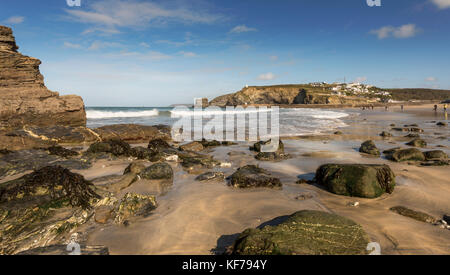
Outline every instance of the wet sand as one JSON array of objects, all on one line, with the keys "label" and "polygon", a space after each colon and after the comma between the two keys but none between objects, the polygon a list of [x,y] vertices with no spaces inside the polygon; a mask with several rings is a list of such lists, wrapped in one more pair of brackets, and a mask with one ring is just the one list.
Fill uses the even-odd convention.
[{"label": "wet sand", "polygon": [[[241,165],[258,164],[280,179],[283,184],[283,190],[260,189],[240,190],[227,186],[225,182],[195,182],[195,176],[185,172],[176,164],[171,164],[175,172],[173,186],[157,186],[151,183],[140,181],[125,189],[122,194],[130,191],[156,195],[159,206],[151,216],[133,221],[128,227],[112,224],[93,231],[88,237],[88,245],[106,245],[112,254],[207,254],[222,253],[234,240],[239,233],[250,227],[256,227],[275,218],[306,209],[327,211],[350,218],[362,225],[372,241],[381,243],[382,254],[450,254],[450,231],[398,215],[390,211],[390,207],[401,205],[430,214],[438,218],[450,213],[450,167],[420,167],[403,163],[394,163],[385,159],[363,156],[358,151],[360,144],[367,139],[373,139],[380,150],[396,147],[408,147],[403,144],[411,139],[402,137],[408,133],[390,131],[394,138],[384,139],[378,136],[381,131],[390,130],[392,122],[399,127],[415,123],[426,132],[420,135],[429,143],[427,150],[438,149],[450,154],[449,127],[437,127],[435,122],[447,120],[443,113],[434,114],[432,105],[419,106],[409,106],[402,112],[399,107],[392,107],[387,113],[383,108],[367,111],[346,110],[354,114],[344,121],[350,126],[340,129],[344,135],[333,135],[334,130],[319,136],[284,139],[285,151],[293,158],[279,162],[261,162],[254,159],[254,154],[247,149],[250,144],[244,143],[235,146],[214,148],[211,153],[217,160],[233,163],[231,168],[215,168],[229,176]],[[332,194],[316,186],[296,183],[299,178],[312,179],[317,168],[324,163],[381,163],[390,165],[396,175],[397,186],[394,192],[375,199],[351,198]],[[119,161],[112,163],[98,163],[91,169],[79,172],[90,179],[108,175],[120,175],[129,162]],[[356,207],[349,205],[357,201],[361,204]],[[234,152],[231,157],[228,152]]]}]

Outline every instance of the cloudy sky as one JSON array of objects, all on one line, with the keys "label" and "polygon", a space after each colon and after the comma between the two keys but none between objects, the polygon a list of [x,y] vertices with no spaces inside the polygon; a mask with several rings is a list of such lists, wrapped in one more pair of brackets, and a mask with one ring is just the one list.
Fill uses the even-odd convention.
[{"label": "cloudy sky", "polygon": [[265,85],[322,81],[359,81],[383,87],[422,87],[450,89],[450,0],[381,0],[381,7],[369,7],[366,0],[329,1],[325,0],[166,0],[162,1],[124,0],[81,0],[81,6],[69,6],[66,0],[52,0],[40,1],[16,0],[3,3],[0,13],[0,24],[13,27],[21,52],[42,60],[41,70],[50,89],[66,94],[77,94],[83,97],[87,106],[165,106],[175,103],[191,103],[195,97],[214,97],[225,93],[234,92],[246,85]]}]

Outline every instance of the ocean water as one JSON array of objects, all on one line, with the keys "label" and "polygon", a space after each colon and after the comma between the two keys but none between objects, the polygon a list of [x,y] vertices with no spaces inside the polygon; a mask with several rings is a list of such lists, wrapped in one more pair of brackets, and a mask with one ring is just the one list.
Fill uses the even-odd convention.
[{"label": "ocean water", "polygon": [[[193,108],[181,110],[169,107],[86,107],[87,119],[87,127],[94,128],[114,124],[131,124],[154,125],[162,124],[171,126],[180,119],[188,117],[194,118]],[[344,111],[317,109],[289,108],[279,109],[279,131],[281,136],[296,136],[314,134],[318,134],[338,128],[347,126],[342,119],[351,114]],[[271,109],[256,109],[236,110],[226,113],[228,115],[233,114],[236,118],[239,115],[245,115],[247,119],[247,128],[251,129],[248,124],[249,117],[257,115],[258,117],[262,115],[271,117]],[[207,109],[202,114],[211,116],[203,119],[204,125],[208,123],[213,116],[221,115],[225,118],[225,109],[211,110]],[[268,127],[269,134],[271,122],[269,118]]]}]

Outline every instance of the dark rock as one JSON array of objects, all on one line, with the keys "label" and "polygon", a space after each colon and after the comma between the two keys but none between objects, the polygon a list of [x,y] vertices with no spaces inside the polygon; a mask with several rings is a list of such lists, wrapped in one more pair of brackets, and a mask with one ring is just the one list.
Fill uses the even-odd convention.
[{"label": "dark rock", "polygon": [[395,127],[397,128],[392,128],[393,131],[396,131],[407,132],[410,130],[407,128],[401,128]]},{"label": "dark rock", "polygon": [[119,224],[124,224],[128,223],[128,219],[138,216],[148,216],[153,210],[157,208],[157,204],[155,196],[150,196],[142,195],[131,193],[127,193],[122,199],[116,211],[115,222]]},{"label": "dark rock", "polygon": [[134,147],[130,149],[130,155],[138,159],[145,160],[151,160],[154,155],[154,154],[150,149],[139,146],[140,147]]},{"label": "dark rock", "polygon": [[271,176],[269,172],[265,170],[254,165],[249,165],[239,168],[230,178],[230,184],[235,187],[242,188],[262,187],[266,187],[273,188],[282,187],[282,183],[279,179]]},{"label": "dark rock", "polygon": [[213,147],[217,147],[222,145],[222,143],[218,141],[214,140],[211,140],[209,141],[205,139],[201,139],[203,140],[200,142],[204,148]]},{"label": "dark rock", "polygon": [[171,140],[171,130],[169,126],[161,125],[152,126],[148,126],[132,124],[116,124],[114,125],[109,125],[94,129],[93,131],[95,131],[103,141],[113,139],[120,139],[128,143],[133,144],[145,143],[155,139]]},{"label": "dark rock", "polygon": [[380,136],[385,137],[392,137],[392,134],[386,131],[383,131],[380,135]]},{"label": "dark rock", "polygon": [[[249,149],[252,151],[258,152],[262,152],[262,147],[266,145],[271,145],[272,141],[273,140],[269,140],[267,141],[260,141],[256,143],[252,146]],[[279,144],[278,148],[273,148],[276,149],[275,152],[280,153],[284,153],[284,145],[282,141],[280,140],[279,139]]]},{"label": "dark rock", "polygon": [[331,192],[340,195],[368,198],[375,198],[380,196],[385,193],[392,193],[395,186],[395,175],[388,165],[351,164],[326,164],[319,167],[316,173],[315,179],[318,184],[326,187]]},{"label": "dark rock", "polygon": [[433,166],[439,167],[437,166],[446,166],[450,165],[450,162],[447,160],[433,160],[431,161],[421,162],[420,166],[424,166],[428,167]]},{"label": "dark rock", "polygon": [[403,149],[395,150],[390,154],[391,153],[387,154],[386,155],[387,158],[393,161],[399,162],[410,161],[424,161],[425,157],[423,153],[419,150],[415,148],[411,148],[409,149]]},{"label": "dark rock", "polygon": [[74,156],[78,156],[79,154],[78,152],[64,148],[60,146],[52,146],[47,149],[48,150],[50,155],[54,155],[66,158],[69,158]]},{"label": "dark rock", "polygon": [[156,163],[146,168],[139,174],[143,179],[154,180],[173,179],[174,175],[173,170],[169,164],[165,163]]},{"label": "dark rock", "polygon": [[427,146],[427,145],[426,141],[423,140],[419,138],[415,139],[405,144],[407,145],[415,147],[418,147],[423,148]]},{"label": "dark rock", "polygon": [[440,150],[433,150],[435,151],[430,151],[424,152],[424,153],[426,160],[444,160],[448,159],[448,157],[446,153]]},{"label": "dark rock", "polygon": [[99,197],[93,189],[93,184],[85,180],[83,176],[69,171],[69,170],[59,166],[48,166],[15,180],[5,183],[0,186],[0,203],[4,202],[20,200],[21,201],[33,201],[38,200],[42,205],[42,201],[51,201],[64,199],[68,200],[69,204],[74,207],[81,207],[87,209],[91,208],[90,203],[92,199],[98,199]]},{"label": "dark rock", "polygon": [[415,127],[413,127],[408,129],[410,130],[408,131],[413,132],[418,132],[423,133],[424,131],[425,130]]},{"label": "dark rock", "polygon": [[229,141],[224,141],[220,144],[223,146],[230,146],[237,145],[237,143]]},{"label": "dark rock", "polygon": [[425,213],[413,210],[410,209],[402,206],[396,206],[389,209],[392,211],[403,216],[408,217],[414,219],[418,221],[429,223],[433,223],[437,222],[437,219]]},{"label": "dark rock", "polygon": [[439,122],[435,125],[443,127],[448,126],[448,124],[444,122]]},{"label": "dark rock", "polygon": [[407,135],[404,137],[411,138],[420,138],[420,135],[419,134],[411,133]]},{"label": "dark rock", "polygon": [[446,224],[450,224],[450,215],[444,215],[443,218],[444,221],[448,223]]},{"label": "dark rock", "polygon": [[201,175],[197,176],[195,180],[200,181],[207,181],[220,180],[224,180],[225,177],[223,173],[221,172],[208,172]]},{"label": "dark rock", "polygon": [[104,153],[109,153],[115,156],[125,156],[127,157],[131,155],[131,146],[127,143],[121,140],[115,139],[106,141],[102,142],[99,142],[92,144],[89,148],[87,152],[91,154]]},{"label": "dark rock", "polygon": [[361,146],[359,150],[360,152],[372,155],[379,156],[380,154],[380,153],[374,142],[370,140],[368,140],[361,144]]},{"label": "dark rock", "polygon": [[231,248],[231,254],[240,255],[363,255],[367,254],[366,249],[369,239],[361,226],[349,219],[332,214],[318,211],[302,210],[290,216],[280,224],[273,226],[266,226],[260,229],[248,229],[242,232]]},{"label": "dark rock", "polygon": [[287,159],[290,157],[289,155],[276,152],[260,152],[254,157],[258,160],[263,161],[278,161]]},{"label": "dark rock", "polygon": [[169,149],[170,150],[175,149],[164,140],[162,139],[154,139],[150,141],[148,145],[148,149],[155,153],[160,153],[158,152],[164,151]]},{"label": "dark rock", "polygon": [[221,164],[212,157],[213,156],[205,155],[193,152],[184,152],[178,154],[179,158],[181,159],[181,163],[182,167],[188,170],[192,171],[202,169],[204,168],[211,169],[215,167]]},{"label": "dark rock", "polygon": [[125,175],[131,173],[136,175],[142,172],[146,167],[141,163],[137,162],[133,162],[125,169],[123,174]]}]

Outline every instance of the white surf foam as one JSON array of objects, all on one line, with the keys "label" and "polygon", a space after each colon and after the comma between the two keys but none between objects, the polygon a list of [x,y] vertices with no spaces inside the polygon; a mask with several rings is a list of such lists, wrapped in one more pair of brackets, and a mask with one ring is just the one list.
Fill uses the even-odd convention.
[{"label": "white surf foam", "polygon": [[152,110],[140,111],[119,111],[117,112],[111,111],[86,110],[86,115],[88,119],[94,119],[115,118],[125,118],[146,117],[158,116],[160,112],[156,109]]}]

